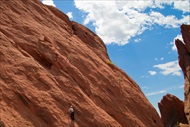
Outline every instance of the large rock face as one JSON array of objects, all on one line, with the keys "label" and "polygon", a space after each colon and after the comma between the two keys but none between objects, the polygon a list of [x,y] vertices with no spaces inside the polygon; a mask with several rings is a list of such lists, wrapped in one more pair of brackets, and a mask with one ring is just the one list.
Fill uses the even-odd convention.
[{"label": "large rock face", "polygon": [[185,85],[184,89],[185,103],[184,108],[186,116],[188,120],[189,125],[190,123],[190,25],[182,25],[181,27],[181,31],[184,42],[185,43],[181,42],[178,38],[175,42],[176,46],[177,46],[179,63],[180,67],[181,67],[184,74]]},{"label": "large rock face", "polygon": [[0,120],[1,126],[12,127],[65,127],[69,125],[68,116],[68,109],[70,105],[74,106],[76,113],[75,127],[162,127],[161,120],[156,111],[144,95],[137,84],[125,73],[120,69],[111,63],[107,53],[106,48],[102,40],[88,29],[78,23],[69,21],[68,17],[57,9],[53,7],[43,5],[39,0],[0,0],[0,63]]},{"label": "large rock face", "polygon": [[184,112],[184,102],[180,100],[176,97],[174,95],[168,94],[164,96],[160,103],[158,103],[158,105],[161,115],[161,119],[164,125],[164,127],[175,127],[180,123],[187,124],[187,120]]}]

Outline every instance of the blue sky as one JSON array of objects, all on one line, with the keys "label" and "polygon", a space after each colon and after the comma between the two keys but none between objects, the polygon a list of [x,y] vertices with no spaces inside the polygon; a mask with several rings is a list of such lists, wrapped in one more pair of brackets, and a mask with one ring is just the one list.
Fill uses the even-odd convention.
[{"label": "blue sky", "polygon": [[156,109],[158,110],[158,102],[160,102],[163,96],[169,93],[178,97],[179,99],[184,100],[184,83],[183,74],[178,64],[178,56],[174,41],[177,37],[182,40],[180,29],[180,24],[190,24],[190,0],[166,0],[168,1],[160,0],[138,0],[134,1],[128,0],[95,0],[97,1],[89,0],[40,0],[45,4],[54,6],[68,15],[70,19],[84,25],[100,36],[106,45],[110,59],[116,65],[122,69],[137,82],[145,95]]}]

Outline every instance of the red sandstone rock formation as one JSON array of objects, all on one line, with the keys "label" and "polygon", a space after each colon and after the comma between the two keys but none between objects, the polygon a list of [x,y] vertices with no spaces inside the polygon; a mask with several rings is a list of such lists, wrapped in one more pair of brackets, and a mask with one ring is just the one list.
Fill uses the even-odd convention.
[{"label": "red sandstone rock formation", "polygon": [[180,100],[176,97],[174,95],[168,94],[164,96],[160,103],[158,103],[159,108],[161,115],[161,119],[164,125],[164,127],[174,127],[178,124],[180,123],[187,124],[187,120],[185,116],[184,109],[184,102]]},{"label": "red sandstone rock formation", "polygon": [[7,127],[64,127],[68,126],[68,109],[70,105],[74,106],[76,113],[75,127],[138,127],[162,127],[162,123],[156,111],[146,98],[137,84],[125,73],[120,69],[111,63],[107,53],[106,48],[102,40],[96,35],[88,29],[81,25],[75,22],[71,22],[67,16],[55,8],[50,6],[45,6],[38,0],[1,0],[0,3],[0,66],[0,121]]},{"label": "red sandstone rock formation", "polygon": [[179,40],[180,39],[175,40],[175,43],[177,47],[178,53],[179,57],[178,55],[179,63],[180,67],[181,67],[184,74],[185,85],[184,90],[185,101],[184,108],[187,119],[189,124],[190,124],[190,25],[182,25],[181,27],[181,31],[184,42],[184,43]]}]

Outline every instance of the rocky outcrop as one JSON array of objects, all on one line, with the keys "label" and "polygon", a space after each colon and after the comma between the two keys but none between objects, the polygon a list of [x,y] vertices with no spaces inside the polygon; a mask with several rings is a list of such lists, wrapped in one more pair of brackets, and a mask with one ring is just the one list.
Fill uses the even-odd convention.
[{"label": "rocky outcrop", "polygon": [[106,48],[102,40],[87,28],[75,22],[71,22],[67,16],[60,11],[53,7],[44,5],[38,0],[1,0],[0,3],[0,88],[0,118],[2,126],[11,127],[64,127],[69,126],[68,108],[72,105],[76,112],[75,127],[134,127],[162,127],[162,123],[160,118],[156,111],[146,98],[137,84],[124,72],[113,64],[111,62],[108,56]]},{"label": "rocky outcrop", "polygon": [[166,95],[162,98],[161,102],[158,103],[158,105],[161,115],[161,119],[164,125],[164,127],[174,127],[178,125],[180,123],[187,124],[187,120],[184,112],[184,102],[180,100],[176,97],[174,95],[168,94]]},{"label": "rocky outcrop", "polygon": [[184,76],[185,83],[184,92],[185,99],[184,102],[185,100],[184,109],[185,113],[189,124],[190,122],[190,25],[182,25],[181,27],[181,31],[184,42],[184,43],[178,39],[176,40],[175,41],[176,46],[178,51],[178,54],[179,64],[182,69]]}]

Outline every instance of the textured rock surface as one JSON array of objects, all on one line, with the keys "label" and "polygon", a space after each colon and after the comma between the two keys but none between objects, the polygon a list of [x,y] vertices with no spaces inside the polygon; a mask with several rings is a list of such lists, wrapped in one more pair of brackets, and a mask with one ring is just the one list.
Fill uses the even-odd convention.
[{"label": "textured rock surface", "polygon": [[161,120],[156,111],[144,95],[136,83],[125,73],[120,69],[111,63],[107,53],[106,48],[102,41],[99,37],[83,26],[77,23],[69,21],[68,17],[55,8],[49,6],[45,6],[38,0],[1,0],[0,3],[0,66],[0,120],[7,127],[63,127],[68,126],[68,116],[67,112],[70,105],[73,105],[76,111],[76,116],[75,127],[126,127],[162,127]]},{"label": "textured rock surface", "polygon": [[160,111],[161,115],[161,119],[164,125],[164,127],[174,127],[179,123],[187,124],[187,120],[184,112],[184,102],[180,100],[176,97],[174,95],[168,94],[164,96],[160,103],[158,103],[158,104]]},{"label": "textured rock surface", "polygon": [[184,90],[185,101],[184,108],[187,119],[189,124],[190,124],[190,25],[182,25],[181,27],[181,31],[184,42],[183,44],[178,38],[175,42],[176,46],[177,46],[179,63],[180,67],[181,67],[184,74],[185,85]]}]

